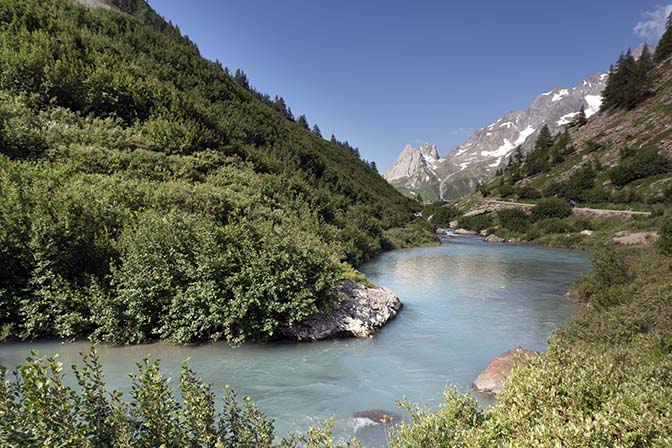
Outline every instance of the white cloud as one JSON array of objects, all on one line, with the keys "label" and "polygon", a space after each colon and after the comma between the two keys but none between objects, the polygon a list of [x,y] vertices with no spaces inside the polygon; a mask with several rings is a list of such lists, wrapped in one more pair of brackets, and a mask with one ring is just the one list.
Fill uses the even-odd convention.
[{"label": "white cloud", "polygon": [[634,29],[634,32],[641,37],[653,41],[657,41],[661,37],[665,30],[668,16],[672,13],[672,4],[657,6],[653,11],[642,11],[641,14],[642,19],[637,24]]}]

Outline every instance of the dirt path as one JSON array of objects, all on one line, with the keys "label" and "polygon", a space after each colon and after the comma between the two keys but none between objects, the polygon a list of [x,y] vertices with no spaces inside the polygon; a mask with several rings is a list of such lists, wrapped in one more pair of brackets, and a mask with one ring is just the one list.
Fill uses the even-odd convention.
[{"label": "dirt path", "polygon": [[[630,217],[641,216],[648,217],[652,213],[648,212],[621,210],[599,209],[579,207],[574,207],[572,213],[576,216],[620,217]],[[516,208],[530,210],[534,208],[535,204],[513,202],[497,200],[486,201],[480,206],[471,211],[466,215],[474,215],[497,211],[505,209]]]}]

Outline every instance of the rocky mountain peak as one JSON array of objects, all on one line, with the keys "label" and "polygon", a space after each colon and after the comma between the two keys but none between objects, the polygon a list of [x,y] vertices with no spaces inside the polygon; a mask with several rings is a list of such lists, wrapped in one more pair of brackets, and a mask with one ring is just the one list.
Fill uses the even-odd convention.
[{"label": "rocky mountain peak", "polygon": [[[601,93],[606,85],[608,73],[604,72],[587,77],[574,87],[558,86],[536,96],[527,109],[507,113],[496,121],[477,131],[465,142],[453,148],[445,158],[439,158],[436,145],[425,144],[417,148],[407,145],[393,166],[383,176],[398,189],[409,196],[414,196],[421,191],[423,199],[453,199],[471,191],[478,181],[493,177],[498,168],[503,166],[515,149],[519,146],[526,150],[532,147],[541,128],[546,124],[553,134],[562,131],[579,113],[582,108],[588,118],[599,111],[602,101]],[[641,56],[643,46],[633,50]]]},{"label": "rocky mountain peak", "polygon": [[408,144],[400,154],[395,162],[383,175],[388,181],[404,178],[418,177],[418,175],[433,175],[433,165],[440,159],[437,146],[432,144],[423,144],[416,148]]}]

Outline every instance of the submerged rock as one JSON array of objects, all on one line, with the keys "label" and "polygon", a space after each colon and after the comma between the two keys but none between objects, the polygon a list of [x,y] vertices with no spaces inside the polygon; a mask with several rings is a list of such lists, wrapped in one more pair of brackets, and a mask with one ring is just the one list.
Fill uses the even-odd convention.
[{"label": "submerged rock", "polygon": [[322,339],[341,337],[356,337],[361,338],[370,337],[389,321],[394,318],[403,305],[397,296],[391,290],[381,287],[370,287],[345,279],[338,292],[346,297],[344,301],[336,305],[331,312],[319,314],[281,329],[279,334],[288,339],[302,341],[314,341]]},{"label": "submerged rock", "polygon": [[455,234],[462,235],[466,235],[470,236],[477,235],[478,233],[478,232],[470,230],[464,229],[465,228],[462,228],[455,230]]},{"label": "submerged rock", "polygon": [[366,419],[376,424],[393,424],[399,422],[402,418],[397,414],[379,409],[370,409],[372,410],[367,410],[356,412],[353,415],[354,418],[359,419]]},{"label": "submerged rock", "polygon": [[474,389],[481,392],[496,394],[501,392],[504,381],[508,376],[515,365],[525,362],[526,359],[540,355],[535,351],[524,349],[521,347],[515,347],[492,359],[485,370],[477,377],[473,384]]},{"label": "submerged rock", "polygon": [[485,239],[486,242],[495,243],[503,243],[507,241],[503,238],[496,236],[498,235],[492,234],[488,236]]}]

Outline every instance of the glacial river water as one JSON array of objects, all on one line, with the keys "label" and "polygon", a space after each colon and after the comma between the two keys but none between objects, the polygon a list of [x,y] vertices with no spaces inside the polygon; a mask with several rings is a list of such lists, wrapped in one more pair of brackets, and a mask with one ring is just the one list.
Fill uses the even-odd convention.
[{"label": "glacial river water", "polygon": [[[589,269],[587,253],[536,247],[487,244],[476,238],[454,237],[438,247],[399,250],[383,254],[360,267],[371,280],[394,291],[406,305],[397,318],[373,338],[364,340],[336,340],[302,344],[247,344],[237,350],[220,343],[188,347],[178,347],[165,343],[116,348],[100,347],[108,385],[126,392],[130,387],[129,372],[135,371],[135,363],[147,354],[161,359],[163,372],[175,378],[183,359],[190,357],[190,366],[219,392],[229,383],[240,395],[249,395],[264,412],[276,419],[277,434],[282,435],[289,431],[301,431],[335,415],[335,432],[341,440],[356,435],[372,446],[384,445],[384,433],[378,426],[365,426],[366,421],[351,417],[354,412],[370,409],[396,410],[395,401],[405,396],[412,401],[438,406],[445,386],[452,383],[464,392],[469,391],[472,382],[493,356],[517,345],[544,351],[548,336],[575,312],[575,305],[564,296],[566,287]],[[78,360],[78,352],[87,349],[87,342],[68,343],[44,342],[0,344],[0,365],[13,367],[21,363],[32,347],[44,355],[59,354],[66,367]],[[483,405],[489,404],[489,397],[478,397]]]}]

